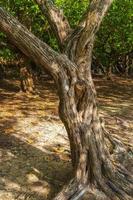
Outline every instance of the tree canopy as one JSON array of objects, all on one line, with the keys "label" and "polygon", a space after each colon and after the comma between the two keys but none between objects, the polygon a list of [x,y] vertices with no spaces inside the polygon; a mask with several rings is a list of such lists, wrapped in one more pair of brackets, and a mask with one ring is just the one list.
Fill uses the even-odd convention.
[{"label": "tree canopy", "polygon": [[[133,22],[132,24],[133,18],[133,12],[132,14],[133,6],[133,2],[130,0],[114,0],[114,1],[107,15],[103,21],[99,31],[97,37],[95,44],[95,49],[94,51],[96,55],[100,60],[100,61],[106,68],[110,62],[117,62],[118,57],[129,53],[133,51]],[[41,39],[45,41],[49,44],[55,49],[58,50],[58,45],[49,25],[46,19],[39,9],[37,4],[32,0],[11,0],[7,1],[1,0],[0,5],[4,7],[11,13],[18,18],[20,22],[21,22],[31,31],[37,36]],[[69,0],[68,1],[62,0],[55,0],[54,2],[63,10],[73,28],[76,26],[81,17],[83,12],[85,11],[88,4],[88,0],[79,1],[75,1]],[[7,46],[3,46],[0,51],[0,57],[10,58],[14,56],[12,52]],[[0,33],[0,42],[6,37],[2,34],[4,33]]]}]

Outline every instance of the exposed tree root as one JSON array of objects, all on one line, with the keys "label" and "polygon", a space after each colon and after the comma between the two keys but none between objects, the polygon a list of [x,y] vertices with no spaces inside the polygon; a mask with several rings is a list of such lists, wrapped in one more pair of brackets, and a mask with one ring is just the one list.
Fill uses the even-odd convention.
[{"label": "exposed tree root", "polygon": [[133,144],[132,143],[128,143],[125,139],[115,134],[111,134],[111,132],[106,130],[104,123],[104,121],[100,118],[102,129],[105,136],[115,148],[120,147],[121,147],[127,150],[127,149],[131,149],[129,150],[133,151]]},{"label": "exposed tree root", "polygon": [[77,184],[79,183],[75,181],[77,180],[73,180],[67,185],[69,186],[64,187],[62,191],[53,199],[56,200],[81,200],[79,199],[86,200],[132,200],[133,198],[133,180],[129,174],[128,175],[120,169],[116,171],[118,172],[114,174],[114,177],[110,178],[103,176],[104,177],[101,182],[101,180],[95,180],[95,183],[91,184],[83,185]]},{"label": "exposed tree root", "polygon": [[[108,163],[107,165],[106,161],[102,163],[102,174],[97,176],[97,172],[96,175],[95,173],[93,179],[94,179],[92,183],[88,178],[88,183],[84,185],[79,183],[76,179],[71,180],[69,184],[65,187],[63,189],[54,199],[55,200],[81,200],[79,199],[86,200],[132,200],[133,198],[133,177],[128,170],[126,170],[122,164],[121,165],[122,161],[118,159],[115,162],[114,158],[116,158],[116,155],[113,157],[112,155],[112,161],[111,167],[108,168]],[[125,145],[125,144],[115,138],[111,135],[104,128],[104,133],[105,135],[113,146],[115,150],[112,154],[118,154],[123,153],[126,155],[128,147],[127,149]]]},{"label": "exposed tree root", "polygon": [[[113,134],[113,136],[109,131],[108,132],[102,124],[103,133],[105,137],[109,142],[110,143],[106,142],[110,145],[107,145],[109,149],[111,156],[115,162],[117,162],[123,165],[125,166],[123,167],[126,167],[124,163],[128,164],[129,161],[130,163],[130,164],[133,168],[133,158],[132,160],[133,152],[133,145],[129,143],[125,142],[118,136]],[[132,169],[131,170],[132,172]]]}]

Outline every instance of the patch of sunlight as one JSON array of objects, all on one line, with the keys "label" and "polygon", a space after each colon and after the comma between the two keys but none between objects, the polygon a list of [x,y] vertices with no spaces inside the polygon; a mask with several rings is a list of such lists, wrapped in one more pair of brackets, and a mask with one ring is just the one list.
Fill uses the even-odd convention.
[{"label": "patch of sunlight", "polygon": [[0,192],[0,200],[14,200],[15,199],[13,194],[11,192],[1,191]]},{"label": "patch of sunlight", "polygon": [[37,169],[33,167],[32,166],[33,171],[38,174],[40,174],[40,171]]},{"label": "patch of sunlight", "polygon": [[117,107],[105,106],[101,106],[103,110],[104,109],[107,110],[111,112],[115,112],[119,110],[121,110]]},{"label": "patch of sunlight", "polygon": [[69,146],[68,144],[68,140],[66,131],[62,123],[46,121],[45,119],[38,120],[38,118],[34,116],[35,117],[28,117],[23,119],[19,119],[15,125],[15,137],[19,138],[23,141],[42,150],[42,151],[46,152],[46,149],[43,147],[46,145],[54,146],[56,144],[60,144],[64,146]]},{"label": "patch of sunlight", "polygon": [[4,162],[8,161],[11,162],[9,161],[13,159],[17,157],[13,154],[13,153],[8,150],[4,151],[2,152],[1,150],[0,152],[0,163],[3,163],[4,160]]},{"label": "patch of sunlight", "polygon": [[48,183],[44,181],[37,181],[39,182],[35,182],[30,186],[30,190],[33,192],[35,192],[39,194],[39,195],[45,197],[43,198],[47,198],[48,194],[49,196],[50,191],[50,187]]},{"label": "patch of sunlight", "polygon": [[39,179],[35,174],[31,173],[30,173],[26,175],[27,178],[27,182],[31,184],[35,182],[39,181]]},{"label": "patch of sunlight", "polygon": [[7,157],[11,159],[16,157],[13,153],[8,150],[6,153],[8,154],[5,156],[9,156]]},{"label": "patch of sunlight", "polygon": [[39,179],[34,173],[30,173],[26,175],[29,189],[33,192],[35,192],[42,196],[43,196],[47,197],[50,192],[50,184],[49,186],[48,182],[40,180]]},{"label": "patch of sunlight", "polygon": [[21,188],[19,184],[5,178],[2,178],[1,181],[3,182],[4,186],[5,189],[8,190],[13,190],[20,191]]},{"label": "patch of sunlight", "polygon": [[0,113],[0,117],[12,117],[12,113],[7,111],[1,111]]}]

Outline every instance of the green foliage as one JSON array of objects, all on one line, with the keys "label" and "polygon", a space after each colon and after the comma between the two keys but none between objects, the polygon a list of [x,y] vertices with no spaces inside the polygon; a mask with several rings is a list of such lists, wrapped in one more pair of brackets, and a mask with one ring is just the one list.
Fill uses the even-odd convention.
[{"label": "green foliage", "polygon": [[[129,52],[133,51],[133,0],[115,0],[114,1],[101,26],[96,38],[95,47],[95,53],[96,55],[104,66],[107,66],[110,62],[115,63],[119,55],[124,55]],[[1,0],[0,5],[2,6],[12,14],[19,19],[20,22],[22,23],[31,31],[37,36],[53,47],[54,49],[59,50],[55,39],[52,33],[49,25],[47,21],[40,11],[38,7],[33,0]],[[56,4],[58,6],[63,10],[69,21],[72,27],[75,27],[81,18],[82,14],[84,13],[87,8],[88,4],[88,0],[53,0]],[[6,48],[0,49],[0,56],[5,57],[11,57],[14,55]],[[0,41],[5,40],[5,36],[2,34],[0,34]]]},{"label": "green foliage", "polygon": [[[14,55],[12,51],[6,46],[2,47],[4,48],[0,48],[0,58],[3,58],[7,60],[11,58],[14,58]],[[4,34],[0,32],[0,43],[4,41],[6,38]]]},{"label": "green foliage", "polygon": [[97,55],[101,60],[103,64],[107,65],[110,62],[115,62],[119,55],[124,55],[132,51],[133,51],[133,1],[131,0],[114,0],[114,1],[107,15],[104,19],[97,36],[96,42],[96,46],[95,50]]},{"label": "green foliage", "polygon": [[68,1],[64,0],[56,0],[56,4],[63,10],[69,21],[72,27],[74,27],[80,19],[82,15],[82,13],[84,13],[88,5],[88,2],[90,1],[86,0],[66,0]]},{"label": "green foliage", "polygon": [[0,49],[0,57],[5,58],[3,59],[9,60],[10,58],[14,58],[14,54],[12,52],[9,48],[2,48],[4,49]]},{"label": "green foliage", "polygon": [[13,15],[18,18],[18,20],[26,26],[26,27],[37,35],[41,37],[44,29],[45,24],[44,22],[44,18],[41,13],[41,12],[36,4],[31,0],[10,0],[4,1],[6,0],[0,0],[2,1],[1,3],[3,7],[7,10]]}]

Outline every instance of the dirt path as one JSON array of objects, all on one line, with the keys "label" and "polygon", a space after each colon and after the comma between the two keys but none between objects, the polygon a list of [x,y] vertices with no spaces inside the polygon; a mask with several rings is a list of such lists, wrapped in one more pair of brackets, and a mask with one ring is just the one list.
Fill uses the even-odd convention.
[{"label": "dirt path", "polygon": [[[43,82],[43,87],[39,85],[40,96],[27,96],[22,93],[17,93],[14,91],[19,89],[16,86],[16,82],[6,81],[0,82],[0,200],[38,200],[51,199],[54,194],[59,191],[62,186],[70,179],[72,172],[69,151],[69,146],[66,132],[58,116],[58,100],[53,82],[51,81],[47,81]],[[110,129],[112,133],[116,133],[124,138],[127,142],[132,140],[133,123],[133,80],[116,79],[112,82],[106,80],[96,79],[95,82],[97,86],[100,114],[106,122],[106,126]]]},{"label": "dirt path", "polygon": [[112,134],[116,134],[122,138],[125,142],[133,144],[133,80],[130,79],[118,78],[115,77],[112,81],[98,79],[94,82],[97,86],[98,98],[100,114],[104,118],[106,127],[110,130]]}]

